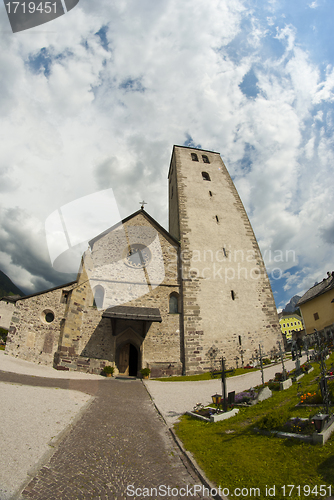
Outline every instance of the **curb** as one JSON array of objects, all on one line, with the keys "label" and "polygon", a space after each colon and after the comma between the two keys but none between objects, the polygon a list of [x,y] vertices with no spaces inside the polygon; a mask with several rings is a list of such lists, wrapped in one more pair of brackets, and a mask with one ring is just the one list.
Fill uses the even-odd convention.
[{"label": "curb", "polygon": [[[172,428],[168,424],[163,415],[155,403],[153,398],[144,380],[142,382],[155,408],[167,427],[172,437],[182,454],[197,476],[205,488],[209,489],[209,491],[218,490],[218,487],[207,478],[203,470],[200,468],[192,454],[184,448],[183,444],[177,436]],[[217,500],[229,500],[228,497],[222,496],[218,494],[211,497]]]}]

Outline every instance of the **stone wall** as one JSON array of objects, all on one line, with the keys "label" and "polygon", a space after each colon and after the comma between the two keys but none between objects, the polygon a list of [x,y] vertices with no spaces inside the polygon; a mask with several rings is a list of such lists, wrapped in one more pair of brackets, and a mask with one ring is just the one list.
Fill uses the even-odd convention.
[{"label": "stone wall", "polygon": [[10,326],[11,321],[15,306],[15,302],[8,301],[4,299],[3,298],[0,302],[0,328],[2,328],[7,330],[11,327]]},{"label": "stone wall", "polygon": [[[132,342],[139,351],[139,367],[154,366],[153,371],[163,374],[173,366],[173,373],[182,373],[181,352],[181,313],[169,314],[169,300],[171,293],[180,294],[177,255],[177,242],[173,241],[158,225],[154,226],[150,217],[143,211],[127,220],[113,231],[93,240],[91,250],[84,257],[76,285],[71,292],[65,313],[66,319],[61,334],[60,347],[56,357],[57,369],[78,369],[86,371],[97,371],[105,363],[117,367],[117,350],[125,338],[122,334],[130,328],[134,332]],[[148,324],[145,339],[141,338],[142,322],[117,320],[118,331],[113,332],[111,319],[101,317],[104,310],[116,305],[159,308],[163,322]],[[134,269],[124,264],[125,252],[129,246],[138,243],[148,247],[152,254],[152,259],[144,268]],[[93,289],[98,286],[104,290],[104,302],[98,307],[94,304]],[[101,360],[98,366],[91,367],[90,359]]]},{"label": "stone wall", "polygon": [[[256,239],[244,208],[233,183],[219,154],[188,148],[174,147],[170,179],[170,186],[177,185],[178,203],[172,200],[169,192],[171,211],[179,210],[179,230],[181,241],[181,255],[184,307],[184,328],[186,372],[193,373],[207,369],[218,363],[218,359],[224,356],[229,366],[235,366],[238,358],[239,367],[243,359],[246,364],[262,342],[265,352],[277,346],[276,342],[282,339],[275,305],[269,281]],[[171,226],[176,235],[175,223],[177,215],[170,213]],[[192,161],[191,153],[197,154],[198,161]],[[211,163],[204,163],[202,155],[207,157]]]},{"label": "stone wall", "polygon": [[[49,365],[53,365],[53,358],[58,346],[60,328],[63,322],[66,304],[63,301],[63,291],[67,289],[65,286],[29,297],[17,300],[14,309],[6,345],[6,352],[10,355],[34,362]],[[55,318],[49,323],[46,318],[49,313],[48,319]]]}]

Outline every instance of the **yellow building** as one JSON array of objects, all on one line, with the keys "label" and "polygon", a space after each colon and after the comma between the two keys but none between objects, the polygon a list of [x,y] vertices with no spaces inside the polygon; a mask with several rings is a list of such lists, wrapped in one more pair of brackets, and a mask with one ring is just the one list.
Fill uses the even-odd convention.
[{"label": "yellow building", "polygon": [[292,313],[280,313],[279,316],[279,321],[281,329],[283,335],[285,335],[287,341],[291,341],[292,339],[292,332],[295,331],[301,331],[305,328],[303,324],[302,319],[299,315]]},{"label": "yellow building", "polygon": [[334,325],[334,273],[327,272],[327,278],[325,278],[307,291],[298,302],[297,305],[300,309],[307,334],[313,333],[315,329],[319,331],[327,327]]}]

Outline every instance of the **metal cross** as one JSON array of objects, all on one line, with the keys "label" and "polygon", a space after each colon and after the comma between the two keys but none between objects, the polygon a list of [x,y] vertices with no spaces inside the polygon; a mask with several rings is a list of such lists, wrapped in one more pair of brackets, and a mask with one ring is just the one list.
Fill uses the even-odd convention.
[{"label": "metal cross", "polygon": [[141,209],[143,210],[144,209],[144,205],[147,204],[145,201],[142,201],[138,203],[142,204],[141,205]]}]

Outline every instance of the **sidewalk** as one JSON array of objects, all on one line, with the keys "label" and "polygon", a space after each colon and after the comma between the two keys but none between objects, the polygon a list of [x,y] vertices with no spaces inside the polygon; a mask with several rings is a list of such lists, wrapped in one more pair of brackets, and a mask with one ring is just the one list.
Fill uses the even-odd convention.
[{"label": "sidewalk", "polygon": [[[222,388],[221,379],[213,379],[215,380],[186,382],[163,382],[152,380],[145,380],[144,382],[154,402],[170,427],[187,411],[191,411],[198,402],[206,405],[213,402],[211,396],[216,393],[222,394]],[[261,370],[254,372],[249,372],[243,375],[232,377],[226,379],[227,392],[235,391],[237,393],[258,385],[262,383]],[[275,377],[275,373],[282,371],[282,365],[280,363],[264,369],[264,381],[266,382]],[[295,368],[295,362],[291,360],[284,362],[285,368],[289,371]],[[305,362],[307,358],[304,355],[300,360],[301,365]]]},{"label": "sidewalk", "polygon": [[[41,367],[14,359],[7,360],[1,355],[0,390],[6,404],[1,406],[1,419],[7,424],[0,428],[0,441],[6,444],[6,453],[0,453],[0,500],[113,500],[148,496],[144,489],[173,488],[172,498],[180,500],[185,496],[178,493],[181,488],[202,488],[200,481],[181,455],[166,426],[154,406],[141,380],[117,380],[100,377],[96,380],[90,380],[80,374],[66,373],[72,378],[51,378],[53,374],[52,368],[43,367],[43,377],[39,376],[42,372]],[[75,409],[80,409],[77,395],[83,399],[82,412],[69,414],[67,404],[71,400]],[[16,361],[19,371],[28,371],[31,375],[19,374],[4,369],[14,370]],[[68,418],[66,422],[60,417],[64,411]],[[195,497],[203,500],[208,499],[200,493]],[[73,375],[80,375],[80,380],[73,380]]]}]

